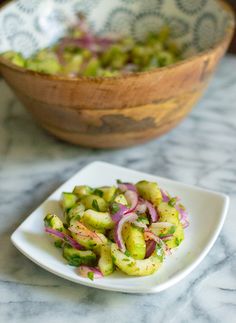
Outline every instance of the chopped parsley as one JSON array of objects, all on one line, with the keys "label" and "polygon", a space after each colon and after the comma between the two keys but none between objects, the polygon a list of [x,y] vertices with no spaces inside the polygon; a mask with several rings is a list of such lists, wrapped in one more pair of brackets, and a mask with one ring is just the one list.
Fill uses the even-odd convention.
[{"label": "chopped parsley", "polygon": [[168,231],[168,234],[174,234],[176,230],[176,226],[173,225],[173,227],[172,225]]},{"label": "chopped parsley", "polygon": [[89,279],[93,281],[94,279],[94,273],[92,272],[88,272],[87,276],[88,276]]},{"label": "chopped parsley", "polygon": [[163,238],[169,235],[167,234],[159,234],[160,239],[161,238]]},{"label": "chopped parsley", "polygon": [[171,226],[166,232],[166,229],[162,230],[161,231],[159,235],[157,235],[161,238],[174,234],[176,230],[176,226],[172,225],[174,226]]},{"label": "chopped parsley", "polygon": [[112,255],[111,257],[113,262],[115,263],[116,261],[116,257],[115,257]]},{"label": "chopped parsley", "polygon": [[182,241],[183,240],[176,237],[175,242],[177,247],[178,246],[179,246]]},{"label": "chopped parsley", "polygon": [[56,240],[54,243],[55,247],[60,248],[62,247],[62,240]]},{"label": "chopped parsley", "polygon": [[129,251],[127,250],[123,253],[128,257],[132,256],[131,255]]},{"label": "chopped parsley", "polygon": [[95,189],[93,192],[93,194],[100,196],[98,197],[103,197],[103,191],[102,191],[99,189]]},{"label": "chopped parsley", "polygon": [[89,247],[92,248],[97,246],[97,243],[91,241],[90,243],[89,241]]},{"label": "chopped parsley", "polygon": [[111,214],[114,214],[118,212],[120,208],[119,204],[117,203],[112,203],[110,207],[110,210]]},{"label": "chopped parsley", "polygon": [[176,197],[172,198],[171,198],[168,203],[168,205],[174,207],[177,201]]},{"label": "chopped parsley", "polygon": [[149,224],[149,221],[147,217],[145,216],[139,216],[137,220],[137,222],[141,222],[145,224]]},{"label": "chopped parsley", "polygon": [[156,254],[160,261],[162,262],[164,258],[165,253],[164,252],[163,248],[158,242],[156,245]]},{"label": "chopped parsley", "polygon": [[100,211],[97,200],[93,200],[92,205],[92,206],[95,210],[99,212]]}]

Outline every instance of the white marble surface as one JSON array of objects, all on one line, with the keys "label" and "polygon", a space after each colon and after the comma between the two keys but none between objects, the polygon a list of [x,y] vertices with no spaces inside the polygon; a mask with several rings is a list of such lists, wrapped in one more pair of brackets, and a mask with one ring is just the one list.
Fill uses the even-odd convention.
[{"label": "white marble surface", "polygon": [[[100,151],[80,148],[60,142],[47,134],[35,124],[3,81],[0,82],[0,247],[0,322],[79,322],[83,323],[100,322],[104,323],[137,322],[178,322],[202,322],[227,323],[236,322],[236,149],[236,57],[229,57],[223,60],[205,96],[185,121],[176,129],[169,134],[148,144],[124,150]],[[230,210],[222,232],[215,245],[207,257],[195,271],[182,282],[166,291],[155,295],[132,295],[95,290],[77,285],[57,277],[38,267],[17,251],[11,243],[9,237],[21,221],[60,184],[83,166],[94,160],[104,160],[128,167],[197,185],[229,194],[231,198]]]}]

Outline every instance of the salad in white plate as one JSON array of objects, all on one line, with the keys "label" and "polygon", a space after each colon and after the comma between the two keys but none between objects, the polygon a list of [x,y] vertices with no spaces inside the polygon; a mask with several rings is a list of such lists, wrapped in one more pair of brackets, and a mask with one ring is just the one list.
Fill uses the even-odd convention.
[{"label": "salad in white plate", "polygon": [[53,238],[55,246],[62,249],[63,257],[67,260],[69,265],[77,267],[78,274],[91,280],[110,275],[117,269],[130,276],[144,276],[151,275],[159,269],[165,258],[171,253],[171,249],[179,247],[184,239],[184,230],[189,226],[188,215],[185,208],[178,197],[172,197],[159,187],[157,183],[144,180],[134,184],[117,181],[117,185],[92,188],[86,185],[75,186],[73,192],[63,192],[60,203],[64,216],[63,220],[54,214],[47,214],[44,219],[45,231]]}]

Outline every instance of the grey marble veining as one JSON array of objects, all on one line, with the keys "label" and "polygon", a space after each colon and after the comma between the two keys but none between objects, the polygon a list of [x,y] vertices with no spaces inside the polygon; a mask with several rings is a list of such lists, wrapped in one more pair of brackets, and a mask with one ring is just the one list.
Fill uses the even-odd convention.
[{"label": "grey marble veining", "polygon": [[[122,322],[166,322],[184,323],[191,322],[236,323],[236,136],[236,57],[228,56],[222,62],[203,99],[184,122],[169,134],[144,145],[122,150],[114,150],[110,151],[79,148],[56,140],[35,124],[3,81],[0,81],[0,242],[0,322],[57,322],[115,323]],[[56,188],[83,166],[94,160],[101,160],[197,185],[229,194],[231,198],[230,210],[222,232],[213,248],[200,266],[181,283],[159,294],[151,295],[132,295],[101,291],[77,285],[57,277],[38,267],[16,250],[10,242],[10,235],[25,217]]]}]

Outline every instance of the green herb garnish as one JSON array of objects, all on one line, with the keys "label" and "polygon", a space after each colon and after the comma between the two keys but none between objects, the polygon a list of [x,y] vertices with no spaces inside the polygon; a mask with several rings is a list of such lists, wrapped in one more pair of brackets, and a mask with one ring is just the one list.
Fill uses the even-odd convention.
[{"label": "green herb garnish", "polygon": [[88,272],[87,276],[88,276],[89,279],[93,281],[94,279],[94,273],[92,272]]},{"label": "green herb garnish", "polygon": [[102,191],[99,189],[94,189],[93,194],[100,196],[98,197],[103,197],[103,191]]},{"label": "green herb garnish", "polygon": [[131,255],[129,251],[127,250],[123,253],[128,257],[132,256]]},{"label": "green herb garnish", "polygon": [[173,227],[172,225],[168,231],[168,234],[174,234],[176,230],[176,226],[173,225]]},{"label": "green herb garnish", "polygon": [[[169,236],[169,234],[159,234],[159,237],[162,238]],[[170,238],[171,238],[171,237],[170,236]]]},{"label": "green herb garnish", "polygon": [[120,208],[119,204],[117,203],[112,203],[110,209],[111,214],[114,214],[118,212]]},{"label": "green herb garnish", "polygon": [[149,221],[147,217],[146,216],[142,216],[142,215],[138,217],[137,222],[141,222],[145,224],[149,224]]},{"label": "green herb garnish", "polygon": [[116,261],[116,257],[115,257],[112,255],[111,257],[113,262],[115,263]]},{"label": "green herb garnish", "polygon": [[168,203],[168,205],[174,207],[177,201],[176,197],[172,198],[171,198]]},{"label": "green herb garnish", "polygon": [[165,254],[162,246],[158,243],[156,245],[156,254],[161,262],[162,262],[164,258],[164,254]]},{"label": "green herb garnish", "polygon": [[92,205],[92,206],[95,210],[99,212],[100,211],[97,200],[93,200]]}]

